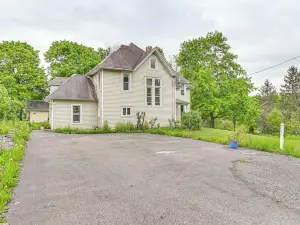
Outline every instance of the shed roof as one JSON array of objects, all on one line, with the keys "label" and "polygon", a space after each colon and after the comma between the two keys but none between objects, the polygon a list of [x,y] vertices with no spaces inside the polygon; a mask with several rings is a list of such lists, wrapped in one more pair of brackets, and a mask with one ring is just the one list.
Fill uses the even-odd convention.
[{"label": "shed roof", "polygon": [[51,99],[72,100],[96,100],[97,98],[95,91],[95,88],[90,78],[84,75],[73,75],[72,77],[68,78],[68,80],[64,82],[61,86],[48,96],[47,96],[45,100],[48,101]]},{"label": "shed roof", "polygon": [[49,111],[49,103],[42,100],[27,100],[26,105],[26,110],[29,111],[33,110],[44,111]]}]

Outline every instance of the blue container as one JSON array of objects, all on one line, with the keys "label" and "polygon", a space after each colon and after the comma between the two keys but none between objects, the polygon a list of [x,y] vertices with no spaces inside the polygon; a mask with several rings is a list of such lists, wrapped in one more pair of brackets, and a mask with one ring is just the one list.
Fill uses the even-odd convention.
[{"label": "blue container", "polygon": [[230,141],[230,148],[235,149],[239,148],[238,147],[238,142],[236,141]]}]

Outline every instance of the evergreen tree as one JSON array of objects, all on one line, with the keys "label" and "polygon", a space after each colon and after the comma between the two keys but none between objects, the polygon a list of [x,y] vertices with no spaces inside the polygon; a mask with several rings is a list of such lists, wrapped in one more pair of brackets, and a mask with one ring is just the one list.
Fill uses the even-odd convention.
[{"label": "evergreen tree", "polygon": [[284,83],[281,87],[281,107],[283,110],[284,115],[289,118],[292,112],[296,112],[300,107],[300,73],[298,72],[298,68],[294,66],[292,66],[288,69],[287,74],[284,78]]}]

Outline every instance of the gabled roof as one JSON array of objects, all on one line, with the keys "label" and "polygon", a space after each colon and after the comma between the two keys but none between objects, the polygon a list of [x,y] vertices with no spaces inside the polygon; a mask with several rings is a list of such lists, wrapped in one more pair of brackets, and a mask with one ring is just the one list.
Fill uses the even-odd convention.
[{"label": "gabled roof", "polygon": [[90,78],[84,75],[73,75],[72,77],[68,78],[68,80],[64,82],[61,86],[48,96],[47,96],[45,100],[48,101],[52,99],[71,100],[97,100],[97,96],[95,92],[95,88]]},{"label": "gabled roof", "polygon": [[26,105],[26,110],[29,111],[33,110],[42,111],[49,111],[49,103],[41,100],[27,100]]},{"label": "gabled roof", "polygon": [[58,86],[62,85],[65,81],[67,81],[69,77],[55,77],[54,79],[49,82],[49,86]]},{"label": "gabled roof", "polygon": [[166,68],[171,76],[177,76],[177,72],[173,70],[173,69],[166,60],[163,55],[162,55],[158,52],[157,48],[153,48],[152,50],[146,52],[132,43],[129,44],[131,45],[121,45],[117,50],[113,52],[108,56],[99,64],[89,72],[88,71],[87,75],[93,75],[101,69],[109,69],[135,71],[140,65],[144,63],[146,59],[150,57],[152,54],[156,54],[156,55],[161,62]]}]

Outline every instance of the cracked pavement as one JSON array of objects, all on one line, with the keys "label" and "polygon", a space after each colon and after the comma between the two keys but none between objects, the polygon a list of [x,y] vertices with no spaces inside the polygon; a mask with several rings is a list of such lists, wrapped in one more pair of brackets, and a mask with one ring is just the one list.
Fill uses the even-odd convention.
[{"label": "cracked pavement", "polygon": [[90,135],[69,135],[38,131],[32,133],[25,155],[20,183],[14,190],[14,199],[9,205],[9,210],[5,216],[10,225],[32,225],[123,224],[247,224],[300,224],[300,160],[291,157],[244,149],[233,150],[221,145],[182,138],[145,134],[112,134]]}]

